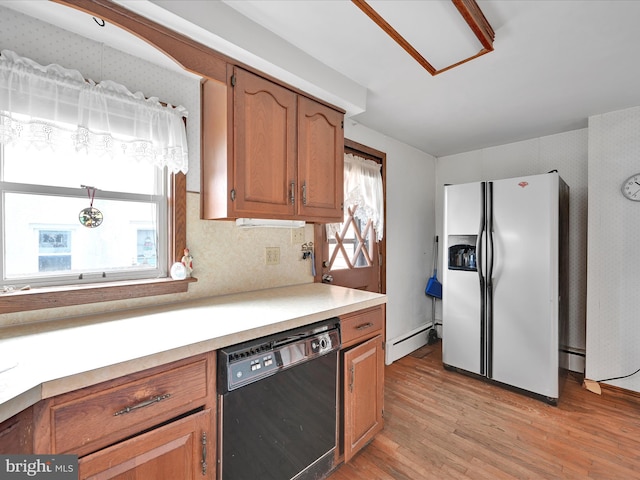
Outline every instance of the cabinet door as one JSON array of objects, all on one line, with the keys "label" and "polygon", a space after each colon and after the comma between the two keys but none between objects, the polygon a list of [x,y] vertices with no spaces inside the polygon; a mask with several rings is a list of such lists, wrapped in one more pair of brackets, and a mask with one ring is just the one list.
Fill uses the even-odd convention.
[{"label": "cabinet door", "polygon": [[233,207],[236,216],[281,217],[291,218],[294,213],[292,197],[295,193],[296,129],[296,93],[241,69],[235,68],[233,136],[234,162],[234,183],[235,197]]},{"label": "cabinet door", "polygon": [[173,422],[161,427],[79,459],[79,480],[177,480],[214,479],[216,464],[214,460],[215,446],[215,437],[211,431],[211,421],[210,410],[206,410]]},{"label": "cabinet door", "polygon": [[343,195],[344,143],[343,114],[300,95],[298,103],[298,184],[300,201],[296,203],[298,215],[306,219],[328,222],[343,222]]},{"label": "cabinet door", "polygon": [[384,358],[382,348],[382,336],[379,335],[345,352],[343,357],[344,381],[344,458],[346,463],[383,428],[383,408]]}]

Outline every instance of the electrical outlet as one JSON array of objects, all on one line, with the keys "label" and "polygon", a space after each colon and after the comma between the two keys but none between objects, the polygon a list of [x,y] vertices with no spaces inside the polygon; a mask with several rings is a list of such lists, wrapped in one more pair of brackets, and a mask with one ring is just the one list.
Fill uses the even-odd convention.
[{"label": "electrical outlet", "polygon": [[301,228],[297,228],[291,229],[291,243],[294,244],[300,244],[304,243],[305,235],[305,231],[304,227],[299,227]]},{"label": "electrical outlet", "polygon": [[265,247],[265,261],[266,265],[276,265],[280,263],[280,247]]}]

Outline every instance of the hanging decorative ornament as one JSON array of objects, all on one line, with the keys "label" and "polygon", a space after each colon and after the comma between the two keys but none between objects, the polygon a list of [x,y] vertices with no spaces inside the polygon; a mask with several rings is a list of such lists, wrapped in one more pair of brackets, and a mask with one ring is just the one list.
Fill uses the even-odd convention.
[{"label": "hanging decorative ornament", "polygon": [[98,209],[93,207],[93,203],[95,195],[97,188],[89,186],[81,185],[81,187],[86,189],[88,196],[90,200],[90,206],[82,210],[79,214],[79,220],[82,225],[89,228],[95,228],[101,225],[103,218],[103,214]]}]

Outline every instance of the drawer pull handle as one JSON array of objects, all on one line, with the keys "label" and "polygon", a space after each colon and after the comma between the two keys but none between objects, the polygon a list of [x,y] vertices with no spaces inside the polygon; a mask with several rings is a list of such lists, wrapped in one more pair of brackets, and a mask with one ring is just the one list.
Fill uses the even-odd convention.
[{"label": "drawer pull handle", "polygon": [[114,413],[114,416],[122,415],[138,409],[143,408],[148,406],[162,401],[170,397],[172,394],[164,394],[153,397],[150,399],[131,406],[128,406]]},{"label": "drawer pull handle", "polygon": [[367,322],[367,323],[359,325],[354,328],[357,330],[364,330],[369,328],[373,326],[373,323],[371,322]]}]

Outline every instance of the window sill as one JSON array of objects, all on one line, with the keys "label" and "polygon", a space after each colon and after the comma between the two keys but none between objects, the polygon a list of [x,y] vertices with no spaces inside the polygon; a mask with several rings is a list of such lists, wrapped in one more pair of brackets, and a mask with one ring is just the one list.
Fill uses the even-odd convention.
[{"label": "window sill", "polygon": [[183,280],[174,280],[170,278],[155,279],[121,282],[115,282],[107,284],[72,285],[66,286],[42,288],[0,294],[0,314],[79,305],[111,301],[187,292],[189,283],[196,282],[197,278],[190,278]]}]

